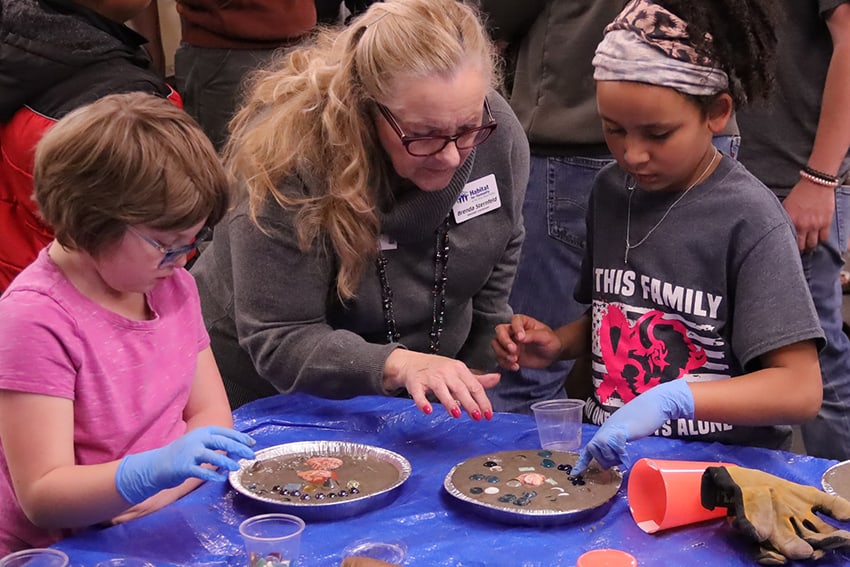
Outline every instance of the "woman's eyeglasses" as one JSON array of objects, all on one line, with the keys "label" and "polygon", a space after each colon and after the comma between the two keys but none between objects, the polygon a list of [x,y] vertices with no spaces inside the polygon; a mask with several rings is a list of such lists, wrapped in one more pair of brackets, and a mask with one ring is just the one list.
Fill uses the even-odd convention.
[{"label": "woman's eyeglasses", "polygon": [[166,247],[155,239],[142,233],[132,225],[126,225],[129,230],[163,254],[163,257],[158,266],[161,268],[172,264],[180,257],[188,254],[197,249],[202,242],[209,239],[212,234],[212,228],[208,226],[204,226],[198,233],[192,243],[171,248]]},{"label": "woman's eyeglasses", "polygon": [[404,133],[395,117],[389,109],[380,103],[376,103],[378,108],[391,127],[399,137],[407,152],[411,155],[417,157],[425,157],[435,155],[441,152],[448,144],[453,142],[459,150],[468,150],[486,141],[496,128],[497,124],[492,115],[489,104],[485,97],[484,106],[487,116],[487,123],[475,128],[467,129],[450,136],[409,136]]}]

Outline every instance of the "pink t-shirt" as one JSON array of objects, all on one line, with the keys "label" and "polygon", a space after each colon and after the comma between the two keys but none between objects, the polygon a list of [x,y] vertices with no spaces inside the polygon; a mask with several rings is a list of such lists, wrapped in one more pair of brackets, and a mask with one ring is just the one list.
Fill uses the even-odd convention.
[{"label": "pink t-shirt", "polygon": [[[204,327],[197,290],[192,276],[183,269],[175,270],[174,276],[162,281],[145,296],[154,318],[144,321],[129,320],[98,305],[79,293],[50,259],[46,249],[13,282],[0,299],[0,389],[29,392],[74,400],[74,452],[77,465],[95,464],[119,459],[126,455],[160,447],[182,435],[187,430],[183,415],[196,369],[198,353],[210,344]],[[4,454],[0,446],[0,557],[15,548],[45,546],[61,538],[64,533],[45,531],[30,524],[17,504]]]}]

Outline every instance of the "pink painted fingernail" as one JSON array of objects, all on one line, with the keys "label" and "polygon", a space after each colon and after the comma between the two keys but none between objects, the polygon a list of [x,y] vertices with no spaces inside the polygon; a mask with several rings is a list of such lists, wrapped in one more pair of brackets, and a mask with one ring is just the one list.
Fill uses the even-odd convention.
[{"label": "pink painted fingernail", "polygon": [[461,411],[459,407],[454,407],[450,412],[453,417],[458,418],[461,416]]},{"label": "pink painted fingernail", "polygon": [[491,410],[485,410],[484,416],[487,420],[491,420],[493,415]]},{"label": "pink painted fingernail", "polygon": [[479,421],[481,420],[481,414],[479,410],[474,410],[471,414],[471,416],[474,420]]},{"label": "pink painted fingernail", "polygon": [[433,409],[431,405],[426,405],[422,407],[422,410],[425,414],[430,415],[433,411]]}]

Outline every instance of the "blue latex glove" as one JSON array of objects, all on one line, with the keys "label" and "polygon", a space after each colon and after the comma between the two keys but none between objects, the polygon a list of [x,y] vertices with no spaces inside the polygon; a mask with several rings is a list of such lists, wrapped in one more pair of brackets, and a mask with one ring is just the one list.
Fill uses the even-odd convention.
[{"label": "blue latex glove", "polygon": [[654,387],[638,396],[620,408],[611,415],[587,444],[571,472],[575,476],[582,474],[590,463],[591,459],[595,458],[601,467],[606,468],[619,464],[629,467],[631,463],[626,450],[626,442],[651,435],[667,421],[683,418],[694,418],[694,399],[690,388],[684,379],[676,379]]},{"label": "blue latex glove", "polygon": [[[119,465],[116,475],[116,487],[123,498],[133,505],[141,502],[164,489],[174,487],[191,477],[195,477],[205,480],[223,481],[226,477],[226,471],[238,470],[239,466],[235,458],[254,459],[254,452],[250,447],[256,443],[250,436],[228,428],[213,426],[208,426],[191,431],[162,448],[126,456]],[[218,467],[218,471],[200,466],[204,463]],[[226,454],[216,452],[225,450]]]}]

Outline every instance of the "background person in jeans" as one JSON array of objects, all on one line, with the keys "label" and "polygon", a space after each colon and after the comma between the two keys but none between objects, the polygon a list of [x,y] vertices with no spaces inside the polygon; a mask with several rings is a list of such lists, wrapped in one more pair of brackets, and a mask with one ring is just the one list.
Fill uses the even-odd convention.
[{"label": "background person in jeans", "polygon": [[788,13],[778,32],[778,89],[767,108],[744,110],[738,115],[744,142],[740,157],[742,162],[781,199],[795,226],[805,274],[828,343],[819,354],[824,386],[822,407],[817,418],[801,426],[807,453],[822,458],[844,460],[850,458],[850,341],[842,330],[842,295],[840,276],[850,228],[850,188],[847,181],[850,163],[850,3],[845,0],[820,0],[816,2],[793,0],[784,4]]}]

